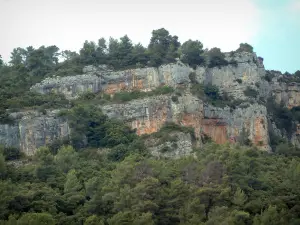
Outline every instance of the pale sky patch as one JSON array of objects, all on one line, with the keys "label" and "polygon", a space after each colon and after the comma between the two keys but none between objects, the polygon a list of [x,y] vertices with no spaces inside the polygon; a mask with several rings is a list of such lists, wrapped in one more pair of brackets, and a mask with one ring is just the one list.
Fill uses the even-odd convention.
[{"label": "pale sky patch", "polygon": [[85,40],[96,41],[103,36],[107,41],[110,36],[118,38],[126,34],[136,43],[141,42],[145,47],[149,43],[152,30],[164,27],[173,35],[177,35],[182,43],[189,39],[198,39],[208,48],[219,47],[224,51],[236,50],[241,42],[251,43],[260,30],[260,15],[259,10],[251,0],[233,0],[229,1],[219,0],[186,0],[179,3],[169,0],[154,0],[141,2],[136,0],[123,1],[119,0],[112,0],[108,1],[94,0],[77,1],[71,0],[0,0],[0,19],[2,23],[1,32],[0,53],[5,60],[9,60],[10,54],[13,48],[31,46],[38,47],[42,45],[56,45],[62,50],[79,50]]},{"label": "pale sky patch", "polygon": [[296,12],[300,13],[300,1],[298,0],[294,0],[294,2],[293,0],[289,6],[291,11],[296,13]]}]

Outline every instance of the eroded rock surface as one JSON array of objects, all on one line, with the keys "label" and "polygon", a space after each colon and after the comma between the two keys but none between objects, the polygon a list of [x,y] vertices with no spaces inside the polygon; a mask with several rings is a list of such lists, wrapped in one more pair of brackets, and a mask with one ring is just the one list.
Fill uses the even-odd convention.
[{"label": "eroded rock surface", "polygon": [[158,139],[152,138],[146,141],[146,145],[153,156],[157,157],[178,158],[185,156],[191,155],[192,154],[193,146],[193,142],[191,134],[187,133],[179,132],[171,132],[173,133],[169,134],[171,140],[167,140],[162,143],[160,141],[162,140]]},{"label": "eroded rock surface", "polygon": [[85,74],[81,75],[64,77],[48,78],[32,87],[31,90],[43,93],[55,92],[64,94],[69,99],[77,98],[82,93],[90,91],[96,93],[102,91],[107,94],[113,94],[120,91],[130,91],[135,90],[146,91],[150,91],[162,85],[167,85],[175,88],[185,86],[190,83],[189,75],[193,71],[196,75],[196,80],[201,83],[210,83],[219,87],[221,91],[226,91],[231,96],[236,99],[246,99],[244,92],[248,86],[257,89],[255,84],[260,81],[265,74],[263,63],[254,53],[241,52],[243,53],[227,54],[226,57],[229,62],[233,62],[237,63],[226,66],[210,68],[199,67],[194,69],[180,62],[164,65],[157,68],[152,67],[119,71],[110,71],[106,66],[96,67],[91,66],[85,67],[83,71]]},{"label": "eroded rock surface", "polygon": [[279,82],[275,80],[272,84],[273,96],[274,96],[277,103],[279,104],[283,103],[284,105],[290,109],[294,107],[300,106],[300,83],[296,83],[292,82],[293,83],[285,83]]},{"label": "eroded rock surface", "polygon": [[[210,68],[198,67],[194,69],[180,62],[161,66],[157,68],[152,67],[119,71],[113,71],[104,65],[98,67],[88,66],[83,69],[84,74],[75,76],[49,78],[34,86],[30,89],[44,94],[51,92],[63,93],[68,99],[77,98],[80,94],[90,91],[95,93],[100,92],[112,95],[117,92],[138,90],[146,92],[165,85],[175,88],[185,88],[185,93],[172,100],[172,95],[157,96],[134,100],[123,104],[110,104],[101,107],[108,116],[126,121],[139,135],[157,132],[166,122],[171,121],[178,124],[195,128],[195,135],[200,141],[203,134],[210,136],[216,143],[236,142],[244,131],[252,142],[264,150],[270,150],[268,128],[272,125],[268,123],[266,107],[257,103],[249,103],[242,104],[235,108],[218,108],[205,104],[201,100],[190,94],[189,89],[191,82],[190,74],[194,73],[196,82],[207,84],[209,83],[218,86],[221,92],[226,92],[234,99],[248,101],[249,97],[245,96],[244,91],[249,87],[259,91],[259,97],[254,100],[258,103],[258,98],[266,99],[273,95],[278,103],[282,102],[289,108],[300,106],[300,85],[293,83],[284,83],[279,80],[281,75],[275,74],[271,81],[265,81],[265,71],[262,58],[257,57],[255,53],[240,52],[238,53],[226,53],[226,58],[230,64],[226,66]],[[62,137],[70,134],[67,122],[50,114],[44,115],[22,116],[15,125],[0,125],[0,143],[7,145],[20,146],[23,151],[31,155],[39,145],[40,146],[56,137]],[[299,135],[296,131],[292,139],[297,143]]]},{"label": "eroded rock surface", "polygon": [[133,69],[121,71],[112,71],[105,69],[94,68],[89,67],[84,69],[85,74],[83,75],[71,76],[59,78],[49,78],[38,84],[34,85],[31,89],[40,93],[46,94],[52,91],[58,93],[62,93],[69,99],[77,98],[82,93],[90,91],[96,93],[102,91],[107,94],[113,94],[117,92],[124,91],[138,90],[145,91],[150,91],[162,85],[167,85],[175,88],[183,84],[189,84],[189,73],[193,69],[179,62],[173,64],[163,65],[157,68],[151,67],[149,68]]},{"label": "eroded rock surface", "polygon": [[206,134],[219,144],[223,144],[227,142],[237,142],[244,128],[247,136],[255,145],[264,150],[270,150],[269,143],[267,112],[264,106],[257,104],[250,105],[245,108],[239,108],[232,110],[228,107],[223,109],[210,106],[199,100],[187,92],[186,94],[178,98],[178,103],[173,102],[170,95],[166,96],[160,96],[132,101],[125,104],[114,104],[103,107],[104,112],[110,117],[115,118],[120,118],[128,123],[133,129],[137,129],[139,135],[157,132],[165,123],[171,121],[181,125],[195,127],[195,136],[200,138],[202,134]]},{"label": "eroded rock surface", "polygon": [[[217,143],[222,144],[226,142],[237,142],[241,135],[246,135],[251,140],[253,144],[264,150],[270,150],[269,142],[267,112],[266,107],[258,104],[253,104],[243,108],[239,108],[232,110],[228,107],[223,109],[210,106],[205,104],[204,109],[203,132],[209,136]],[[243,129],[245,130],[246,134],[243,134]]]},{"label": "eroded rock surface", "polygon": [[137,135],[148,134],[156,132],[167,122],[174,122],[178,124],[194,127],[196,137],[200,137],[201,121],[203,117],[203,102],[190,94],[186,93],[179,97],[177,102],[173,102],[171,95],[159,96],[135,100],[122,104],[113,104],[102,107],[103,112],[112,118],[117,118],[126,121],[132,128],[137,130]]},{"label": "eroded rock surface", "polygon": [[68,136],[70,133],[69,127],[67,121],[57,116],[57,111],[48,111],[46,115],[37,112],[31,111],[33,112],[14,113],[13,115],[16,119],[15,123],[11,125],[5,124],[0,124],[0,144],[7,146],[11,146],[18,147],[27,155],[33,155],[36,149],[49,143],[56,139]]}]

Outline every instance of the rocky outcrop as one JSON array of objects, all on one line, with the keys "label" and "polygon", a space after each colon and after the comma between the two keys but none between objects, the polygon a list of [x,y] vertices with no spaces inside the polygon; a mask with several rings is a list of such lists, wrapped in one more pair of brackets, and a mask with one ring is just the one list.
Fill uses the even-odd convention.
[{"label": "rocky outcrop", "polygon": [[[254,144],[263,150],[270,150],[269,145],[268,125],[267,118],[267,112],[264,106],[257,104],[247,105],[243,108],[239,108],[232,110],[228,107],[223,109],[210,106],[199,100],[187,92],[182,96],[178,97],[178,101],[175,103],[170,95],[131,101],[125,104],[116,104],[104,106],[103,110],[109,117],[116,118],[120,118],[128,123],[134,129],[136,129],[139,135],[156,132],[167,122],[171,121],[181,125],[195,127],[195,136],[200,137],[205,134],[212,138],[215,142],[222,144],[229,142],[237,142],[239,137],[242,135],[246,135]],[[244,134],[243,129],[247,132]]]},{"label": "rocky outcrop", "polygon": [[[169,95],[150,97],[131,101],[127,103],[117,104],[101,105],[102,110],[111,118],[116,118],[126,121],[139,135],[157,132],[166,122],[171,121],[186,126],[192,126],[195,130],[195,135],[199,141],[204,133],[218,143],[235,142],[242,135],[246,135],[256,145],[265,150],[269,150],[269,142],[267,112],[265,107],[256,103],[251,105],[243,104],[234,109],[213,107],[204,103],[189,92],[189,87],[191,83],[191,72],[197,82],[207,84],[209,83],[218,86],[221,92],[225,92],[233,98],[247,101],[248,97],[243,94],[248,87],[259,91],[261,97],[265,99],[273,93],[278,102],[283,101],[290,107],[300,105],[300,98],[297,85],[279,83],[278,76],[268,83],[264,78],[266,74],[263,64],[263,60],[252,53],[239,52],[237,53],[226,53],[226,59],[230,63],[226,66],[210,68],[198,67],[194,69],[180,62],[164,65],[157,68],[152,67],[117,71],[113,71],[104,65],[98,67],[90,66],[84,68],[82,75],[63,77],[56,77],[48,78],[32,87],[31,90],[45,94],[51,92],[63,93],[68,99],[75,99],[82,93],[90,91],[95,93],[100,92],[112,95],[117,92],[139,90],[145,92],[150,91],[165,84],[174,88],[182,88],[186,91],[180,95]],[[70,134],[66,121],[49,115],[34,115],[21,118],[16,125],[0,125],[0,142],[7,145],[20,146],[22,150],[30,154],[38,147],[57,137],[62,137]]]},{"label": "rocky outcrop", "polygon": [[48,111],[46,115],[33,111],[31,112],[13,113],[12,116],[16,119],[15,123],[10,125],[6,124],[0,124],[0,144],[7,146],[11,146],[18,147],[23,152],[27,155],[33,155],[37,148],[38,148],[52,142],[53,140],[68,136],[70,132],[68,124],[65,120],[57,116],[57,111]]},{"label": "rocky outcrop", "polygon": [[269,142],[267,111],[264,106],[257,104],[253,104],[251,105],[245,105],[233,110],[228,107],[223,109],[214,107],[207,105],[204,106],[204,118],[202,124],[203,132],[213,139],[217,143],[222,144],[226,142],[237,142],[241,137],[241,135],[246,135],[253,144],[264,150],[270,151]]},{"label": "rocky outcrop", "polygon": [[190,133],[176,132],[171,132],[173,133],[169,134],[169,140],[164,140],[161,144],[162,140],[158,138],[149,138],[149,139],[145,141],[145,143],[147,147],[153,156],[158,157],[175,158],[179,158],[184,156],[188,156],[192,154],[193,141]]},{"label": "rocky outcrop", "polygon": [[152,67],[126,70],[120,71],[111,71],[105,66],[95,67],[91,66],[85,67],[83,71],[86,74],[74,76],[48,78],[32,87],[31,90],[46,94],[50,92],[55,92],[64,94],[68,99],[77,98],[81,93],[89,91],[96,93],[101,91],[107,94],[113,94],[120,91],[130,91],[134,90],[149,91],[163,85],[171,86],[175,88],[188,85],[190,82],[189,76],[192,71],[196,74],[195,79],[201,83],[210,83],[219,87],[221,91],[226,91],[231,96],[236,99],[246,99],[243,92],[249,86],[257,90],[256,84],[266,74],[261,60],[254,53],[241,52],[243,53],[226,54],[227,60],[231,63],[227,66],[209,68],[199,67],[194,69],[180,62],[164,65],[157,68]]},{"label": "rocky outcrop", "polygon": [[210,83],[219,87],[221,91],[224,91],[228,93],[228,95],[235,99],[247,99],[247,97],[243,94],[247,87],[250,87],[257,90],[257,85],[265,75],[265,70],[261,59],[256,56],[256,54],[244,52],[231,54],[230,53],[226,54],[226,60],[231,63],[227,66],[208,68],[197,68],[196,73],[198,82],[202,82],[205,84]]},{"label": "rocky outcrop", "polygon": [[155,133],[167,122],[175,122],[175,123],[195,128],[195,135],[200,138],[201,121],[203,117],[203,105],[202,101],[188,93],[184,93],[182,96],[178,96],[176,101],[172,100],[172,96],[170,95],[159,96],[136,100],[131,101],[127,103],[107,105],[102,107],[103,112],[107,114],[111,118],[117,118],[126,121],[132,128],[137,130],[138,135]]},{"label": "rocky outcrop", "polygon": [[278,80],[276,80],[272,82],[272,94],[275,98],[275,101],[279,104],[283,103],[284,105],[290,109],[294,107],[300,106],[300,83],[296,83],[294,82],[288,83],[278,82]]},{"label": "rocky outcrop", "polygon": [[111,71],[104,67],[98,68],[89,66],[84,68],[85,75],[70,76],[59,78],[60,77],[46,79],[40,83],[33,86],[30,90],[45,94],[51,92],[62,93],[69,99],[77,98],[82,93],[90,91],[96,93],[102,91],[107,94],[113,94],[120,91],[131,91],[133,90],[150,91],[162,85],[166,85],[176,87],[189,83],[189,74],[192,69],[179,62],[173,64],[163,65],[157,68],[152,67],[119,71]]}]

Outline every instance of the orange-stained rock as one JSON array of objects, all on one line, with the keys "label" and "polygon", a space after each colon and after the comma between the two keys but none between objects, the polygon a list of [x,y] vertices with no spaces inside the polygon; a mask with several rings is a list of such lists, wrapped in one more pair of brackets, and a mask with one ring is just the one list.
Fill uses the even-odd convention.
[{"label": "orange-stained rock", "polygon": [[163,124],[162,120],[152,119],[148,119],[150,120],[144,120],[146,121],[140,120],[135,120],[131,122],[131,126],[133,129],[137,129],[137,134],[139,135],[146,134],[150,134],[159,131],[159,130]]},{"label": "orange-stained rock", "polygon": [[202,119],[199,115],[195,114],[184,114],[181,121],[178,121],[182,124],[180,125],[186,126],[193,127],[195,131],[195,136],[199,138],[200,138],[201,132],[200,134],[201,128],[201,119]]},{"label": "orange-stained rock", "polygon": [[268,145],[268,140],[266,139],[267,135],[267,128],[265,124],[264,118],[260,117],[256,117],[254,123],[254,136],[252,142],[253,140],[254,145],[259,146],[264,146]]},{"label": "orange-stained rock", "polygon": [[166,123],[167,119],[167,107],[165,106],[156,111],[153,117],[146,117],[139,119],[134,120],[130,122],[130,127],[131,125],[132,129],[136,129],[138,135],[146,134],[150,134],[159,131],[160,128]]},{"label": "orange-stained rock", "polygon": [[227,127],[225,123],[220,121],[220,119],[203,119],[202,122],[202,132],[212,138],[212,140],[219,144],[223,144],[229,141],[227,133]]},{"label": "orange-stained rock", "polygon": [[138,90],[142,90],[143,88],[143,80],[137,80],[133,81],[133,84],[132,89]]},{"label": "orange-stained rock", "polygon": [[115,94],[115,93],[126,89],[127,88],[127,84],[126,86],[125,82],[121,82],[121,83],[112,84],[108,84],[104,91],[107,94]]}]

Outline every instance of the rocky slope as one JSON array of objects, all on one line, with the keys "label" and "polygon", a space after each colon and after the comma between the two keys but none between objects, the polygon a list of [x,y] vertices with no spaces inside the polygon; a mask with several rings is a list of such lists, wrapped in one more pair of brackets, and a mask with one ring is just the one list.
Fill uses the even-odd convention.
[{"label": "rocky slope", "polygon": [[[31,90],[46,94],[50,92],[62,93],[69,99],[73,99],[88,91],[96,93],[101,92],[112,95],[121,91],[139,90],[145,92],[153,90],[164,85],[183,90],[175,99],[170,94],[134,100],[126,103],[99,105],[109,117],[122,119],[135,129],[138,135],[154,133],[158,131],[165,122],[171,121],[186,126],[192,126],[195,130],[195,136],[199,139],[197,143],[201,145],[201,137],[205,134],[212,138],[217,143],[222,144],[228,142],[237,142],[240,137],[246,135],[254,144],[263,150],[270,151],[269,140],[269,132],[270,126],[266,107],[256,99],[245,95],[244,91],[250,87],[255,90],[259,91],[259,96],[265,100],[270,96],[274,95],[277,102],[282,102],[289,108],[300,105],[300,86],[294,83],[288,84],[280,82],[280,75],[276,74],[270,82],[265,81],[266,72],[263,65],[263,60],[252,53],[244,52],[226,55],[229,65],[218,68],[210,68],[198,67],[194,69],[180,62],[161,66],[157,68],[144,68],[119,71],[111,71],[105,66],[95,67],[91,66],[85,67],[82,75],[49,78],[33,86]],[[19,114],[17,123],[13,125],[4,124],[0,125],[0,142],[8,146],[19,146],[23,152],[30,155],[39,147],[57,138],[68,136],[70,132],[67,121],[56,116],[57,111],[51,111],[45,115],[35,112]],[[221,92],[225,92],[233,99],[245,101],[244,103],[234,108],[220,108],[214,107],[193,96],[189,90],[191,83],[190,74],[195,73],[195,80],[200,83],[217,85]],[[185,136],[181,134],[180,141]],[[190,138],[186,137],[189,143]]]}]

